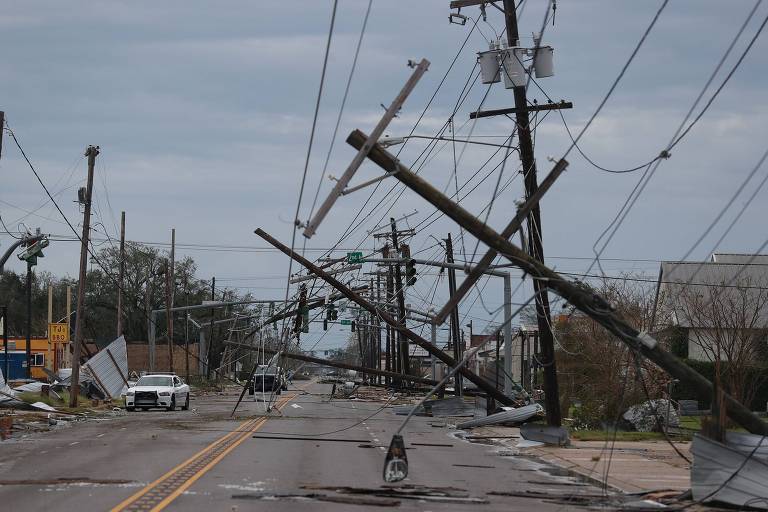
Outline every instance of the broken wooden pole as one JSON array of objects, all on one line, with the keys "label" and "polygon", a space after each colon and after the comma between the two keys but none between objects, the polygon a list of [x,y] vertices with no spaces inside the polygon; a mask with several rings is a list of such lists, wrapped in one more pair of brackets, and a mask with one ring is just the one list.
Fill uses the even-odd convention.
[{"label": "broken wooden pole", "polygon": [[[701,399],[709,399],[713,392],[713,384],[707,379],[673,355],[662,348],[657,341],[647,333],[638,331],[612,310],[611,305],[586,284],[570,282],[517,247],[472,214],[443,194],[422,178],[403,165],[380,145],[376,143],[367,156],[387,172],[394,172],[397,179],[456,222],[478,239],[485,243],[533,278],[546,281],[547,287],[614,334],[631,348],[654,363],[669,374],[697,390]],[[728,417],[751,433],[768,436],[768,424],[753,413],[745,406],[729,394],[724,395]],[[365,134],[357,130],[348,137],[348,142],[354,147],[358,145],[361,137],[365,140]]]},{"label": "broken wooden pole", "polygon": [[[342,283],[319,268],[315,265],[274,238],[259,227],[255,233],[269,243],[293,259],[338,290],[348,298],[379,318],[403,335],[438,358],[448,366],[452,368],[458,364],[456,360],[408,328],[400,324],[387,312],[378,308],[352,291]],[[490,382],[464,367],[459,372],[465,377],[476,385],[483,391],[504,405],[513,405],[513,400],[502,393]]]}]

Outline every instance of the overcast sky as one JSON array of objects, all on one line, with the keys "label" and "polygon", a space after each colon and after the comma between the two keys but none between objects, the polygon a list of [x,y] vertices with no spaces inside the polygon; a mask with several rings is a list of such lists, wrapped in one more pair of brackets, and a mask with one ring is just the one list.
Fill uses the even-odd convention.
[{"label": "overcast sky", "polygon": [[[95,192],[96,243],[117,235],[120,211],[127,211],[127,239],[165,244],[176,227],[178,254],[195,257],[201,277],[217,276],[217,283],[265,298],[282,298],[289,262],[252,233],[257,226],[290,243],[332,9],[332,1],[255,2],[137,1],[109,2],[7,1],[0,15],[0,44],[3,50],[0,107],[27,154],[71,222],[79,229],[81,214],[73,201],[86,176],[85,147],[99,144]],[[764,33],[699,123],[662,164],[604,252],[606,274],[659,272],[656,260],[681,258],[725,205],[766,149],[767,41]],[[582,140],[581,148],[595,163],[610,169],[632,168],[653,158],[664,148],[754,5],[754,1],[671,0],[613,95]],[[448,1],[374,1],[328,173],[339,176],[355,153],[344,141],[355,127],[369,133],[411,72],[406,61],[428,58],[432,65],[386,134],[399,137],[410,132],[474,24],[448,24]],[[570,128],[577,133],[596,108],[660,6],[659,1],[560,0],[543,40],[555,48],[555,76],[538,81],[551,99],[573,101],[574,109],[563,112]],[[544,242],[548,263],[565,272],[583,272],[589,267],[593,244],[617,213],[642,173],[609,174],[595,169],[574,151],[568,157],[570,167],[542,202]],[[315,196],[368,1],[340,0],[316,135],[299,219],[306,221]],[[389,218],[417,212],[406,223],[421,228],[410,245],[422,258],[444,258],[434,238],[453,234],[457,260],[479,259],[485,249],[468,236],[462,244],[459,227],[442,217],[425,228],[435,209],[409,192],[371,212],[396,182],[383,181],[361,215],[362,223],[333,253],[377,246],[367,232]],[[11,232],[22,225],[67,237],[72,234],[48,199],[7,134],[0,162],[0,214]],[[433,136],[449,118],[481,50],[504,29],[501,13],[489,7],[487,23],[480,21],[414,133]],[[341,198],[307,246],[307,255],[315,259],[337,243],[374,188]],[[468,113],[477,109],[488,88],[476,82],[453,119],[457,135],[500,144],[514,127],[504,117],[468,122]],[[717,249],[722,252],[753,252],[766,240],[766,191],[762,191]],[[540,119],[535,138],[540,180],[570,145],[562,120],[556,113]],[[500,161],[501,153],[477,173],[496,148],[470,145],[456,167],[462,196]],[[452,144],[439,144],[420,174],[440,188],[455,192]],[[53,242],[37,269],[75,277],[79,265],[76,242]],[[502,302],[500,283],[489,283],[481,305],[472,294],[462,311],[479,331]],[[704,259],[768,170],[760,170],[691,259]],[[500,230],[507,223],[524,191],[518,175],[496,199],[489,222]],[[520,8],[522,45],[532,46],[531,33],[541,29],[546,0],[527,0]],[[721,82],[768,13],[768,5],[761,4],[705,99]],[[478,216],[488,203],[499,175],[496,171],[461,202]],[[407,300],[418,308],[432,291],[435,276],[422,275]],[[496,83],[482,107],[499,108],[513,105],[512,93]],[[400,160],[411,166],[429,141],[412,139],[403,150]],[[366,163],[353,182],[379,175],[381,169]],[[519,163],[512,154],[500,183],[517,175]],[[331,332],[318,347],[339,344],[346,332]],[[444,302],[448,282],[440,280],[435,302]],[[532,86],[528,99],[545,102],[544,93]],[[326,178],[321,184],[319,202],[334,184]],[[514,299],[523,301],[531,291],[525,284]],[[461,13],[477,18],[480,10],[470,7]],[[0,251],[12,241],[0,233]],[[14,257],[7,268],[24,270]]]}]

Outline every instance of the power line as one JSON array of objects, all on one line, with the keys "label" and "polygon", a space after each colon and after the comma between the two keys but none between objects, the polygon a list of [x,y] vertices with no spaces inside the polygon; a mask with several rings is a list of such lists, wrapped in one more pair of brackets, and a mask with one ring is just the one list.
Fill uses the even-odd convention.
[{"label": "power line", "polygon": [[[312,218],[321,187],[326,174],[340,124],[345,108],[349,92],[356,68],[358,59],[367,25],[372,5],[373,0],[369,0],[354,55],[352,64],[346,84],[339,112],[336,121],[328,150],[323,167],[320,179],[317,187],[308,218]],[[306,239],[303,244],[306,245]]]},{"label": "power line", "polygon": [[[615,217],[597,239],[593,245],[595,256],[587,271],[588,273],[596,264],[600,264],[600,256],[615,235],[618,230],[654,175],[662,160],[658,159],[653,164],[652,168],[650,164],[643,173]],[[706,92],[749,23],[762,0],[758,0],[753,7],[723,55],[672,137],[667,147],[671,148],[673,144],[679,143],[682,138],[678,137]],[[747,47],[724,81],[707,103],[707,109],[719,92],[738,67],[756,39],[763,29],[768,18],[767,16]],[[598,252],[596,247],[600,241],[613,227],[613,230]],[[685,134],[689,133],[692,124],[686,129]]]}]

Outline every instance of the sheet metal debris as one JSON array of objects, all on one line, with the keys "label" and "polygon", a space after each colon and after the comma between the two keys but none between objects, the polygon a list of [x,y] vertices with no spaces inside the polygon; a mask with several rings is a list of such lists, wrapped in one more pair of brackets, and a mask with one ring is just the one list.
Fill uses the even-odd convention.
[{"label": "sheet metal debris", "polygon": [[424,402],[424,409],[432,414],[432,416],[444,417],[455,417],[466,416],[470,417],[474,416],[475,410],[474,403],[469,403],[460,397],[452,397],[444,399],[428,400]]},{"label": "sheet metal debris", "polygon": [[544,411],[542,406],[538,404],[530,404],[522,407],[496,413],[488,416],[467,421],[457,424],[457,428],[462,429],[472,428],[482,426],[509,423],[521,423],[534,417],[542,415]]},{"label": "sheet metal debris", "polygon": [[693,439],[691,450],[694,456],[691,472],[691,486],[694,500],[708,502],[721,502],[740,507],[750,507],[768,510],[768,457],[765,452],[768,448],[765,436],[749,434],[739,434],[738,438],[731,436],[737,443],[730,445],[727,437],[725,445],[704,436],[696,434]]},{"label": "sheet metal debris", "polygon": [[105,395],[105,398],[119,399],[126,385],[128,371],[127,352],[125,338],[122,335],[100,351],[86,362],[83,367],[86,372],[97,381],[99,387]]},{"label": "sheet metal debris", "polygon": [[566,446],[570,443],[569,434],[567,430],[561,427],[556,427],[538,424],[528,423],[520,426],[520,434],[523,439],[530,441],[535,441],[541,443],[558,446]]}]

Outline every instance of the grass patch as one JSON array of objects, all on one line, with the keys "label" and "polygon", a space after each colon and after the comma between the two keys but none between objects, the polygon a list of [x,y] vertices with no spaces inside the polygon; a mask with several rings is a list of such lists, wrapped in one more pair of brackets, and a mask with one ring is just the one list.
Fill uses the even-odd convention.
[{"label": "grass patch", "polygon": [[[579,430],[570,432],[573,439],[584,441],[609,441],[615,439],[617,441],[636,441],[665,440],[664,434],[657,432],[645,432],[623,431],[614,432],[610,431]],[[680,439],[674,436],[673,439]]]},{"label": "grass patch", "polygon": [[702,428],[702,416],[681,416],[680,419],[680,427],[691,430],[700,431]]}]

